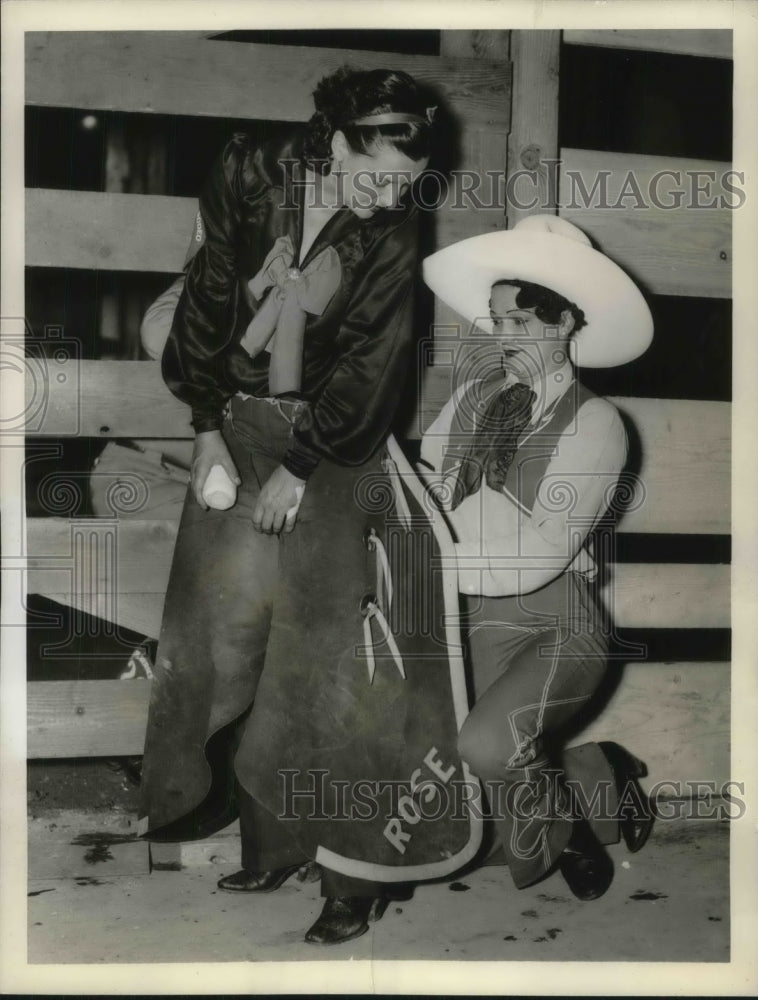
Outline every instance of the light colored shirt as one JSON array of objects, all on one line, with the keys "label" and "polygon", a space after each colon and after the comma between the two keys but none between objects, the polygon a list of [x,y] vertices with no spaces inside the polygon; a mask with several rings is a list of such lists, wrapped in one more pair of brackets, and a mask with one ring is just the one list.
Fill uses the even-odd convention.
[{"label": "light colored shirt", "polygon": [[[440,488],[441,504],[455,539],[460,589],[463,593],[505,596],[536,590],[568,569],[594,577],[597,567],[586,545],[587,537],[609,505],[626,458],[627,444],[623,423],[614,405],[597,396],[584,402],[556,442],[531,512],[506,490],[492,490],[483,477],[480,489],[466,498],[454,511],[448,507],[458,469],[442,476],[443,460],[448,447],[454,413],[472,382],[460,387],[425,433],[421,445],[421,460],[434,471],[420,470],[432,489]],[[558,402],[573,382],[573,368],[568,360],[562,368],[531,386],[536,394],[531,421],[522,439],[522,445],[548,423]],[[510,376],[492,387],[495,393],[517,380]]]}]

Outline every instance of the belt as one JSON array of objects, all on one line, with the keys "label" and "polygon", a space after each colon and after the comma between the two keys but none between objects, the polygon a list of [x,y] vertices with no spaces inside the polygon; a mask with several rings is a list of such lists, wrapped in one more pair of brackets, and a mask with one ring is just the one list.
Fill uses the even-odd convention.
[{"label": "belt", "polygon": [[243,401],[247,401],[252,400],[257,403],[273,406],[283,419],[292,425],[296,420],[303,407],[307,405],[306,400],[299,397],[285,395],[279,396],[260,397],[247,394],[240,391],[235,396]]}]

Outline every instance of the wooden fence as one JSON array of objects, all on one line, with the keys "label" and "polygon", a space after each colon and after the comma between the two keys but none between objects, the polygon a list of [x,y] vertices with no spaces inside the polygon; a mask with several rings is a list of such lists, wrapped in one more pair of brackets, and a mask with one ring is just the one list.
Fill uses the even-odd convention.
[{"label": "wooden fence", "polygon": [[[309,116],[309,93],[321,75],[348,61],[364,66],[400,65],[437,90],[461,127],[462,168],[483,172],[521,169],[537,149],[534,182],[546,191],[545,159],[557,155],[558,55],[560,32],[442,32],[441,56],[414,56],[227,42],[174,33],[34,33],[27,35],[26,101],[33,105],[139,112],[298,121]],[[27,521],[28,592],[49,596],[149,636],[157,636],[176,527],[160,521],[39,518]],[[642,496],[622,520],[619,531],[649,534],[728,534],[730,529],[730,405],[723,402],[624,398],[614,400],[634,425],[640,441]],[[725,779],[729,776],[729,668],[727,663],[666,663],[630,662],[604,713],[578,738],[618,738],[649,761],[650,780]],[[181,266],[196,206],[193,200],[159,196],[28,189],[26,258],[29,266],[177,273]],[[154,362],[63,361],[43,373],[44,406],[35,409],[28,431],[36,436],[71,434],[96,438],[185,438],[191,435],[188,411],[169,394]],[[655,293],[721,297],[730,296],[730,211],[637,213],[631,208],[610,212],[559,212],[582,225],[599,246]],[[149,690],[148,682],[31,682],[28,693],[28,755],[32,758],[141,754]],[[619,628],[729,628],[729,567],[718,565],[621,563],[614,565],[607,593]],[[562,149],[561,187],[573,171],[591,187],[598,170],[610,170],[612,186],[631,168],[643,179],[661,169],[687,169],[689,161]],[[505,224],[502,211],[441,211],[437,215],[434,248]],[[415,434],[433,418],[449,392],[450,371],[438,357],[426,374]],[[654,47],[649,32],[565,32],[564,43]],[[668,44],[700,54],[700,33],[674,32]],[[435,320],[442,326],[457,319],[438,307]],[[729,167],[696,161],[699,169]],[[28,392],[40,392],[39,379]]]}]

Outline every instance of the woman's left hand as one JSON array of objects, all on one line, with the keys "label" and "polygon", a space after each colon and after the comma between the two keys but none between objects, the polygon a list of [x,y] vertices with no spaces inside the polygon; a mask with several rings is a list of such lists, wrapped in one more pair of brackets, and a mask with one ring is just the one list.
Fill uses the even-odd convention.
[{"label": "woman's left hand", "polygon": [[296,512],[288,517],[288,512],[299,505],[305,485],[305,481],[293,475],[282,466],[278,466],[261,489],[253,514],[253,524],[256,530],[269,534],[279,534],[283,529],[287,534],[293,530],[296,519]]}]

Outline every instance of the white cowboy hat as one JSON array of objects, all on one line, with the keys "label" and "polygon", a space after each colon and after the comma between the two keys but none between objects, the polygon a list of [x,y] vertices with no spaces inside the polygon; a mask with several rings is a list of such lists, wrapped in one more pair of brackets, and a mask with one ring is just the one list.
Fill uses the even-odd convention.
[{"label": "white cowboy hat", "polygon": [[439,298],[463,317],[487,333],[492,334],[489,306],[491,286],[500,279],[518,278],[542,285],[559,293],[584,311],[587,324],[570,339],[570,357],[575,364],[591,367],[609,367],[623,364],[641,355],[652,341],[653,323],[648,306],[636,285],[615,263],[592,247],[586,235],[571,223],[556,216],[534,215],[525,218],[511,230],[492,232],[461,241],[435,253],[423,261],[423,276],[426,283]]}]

